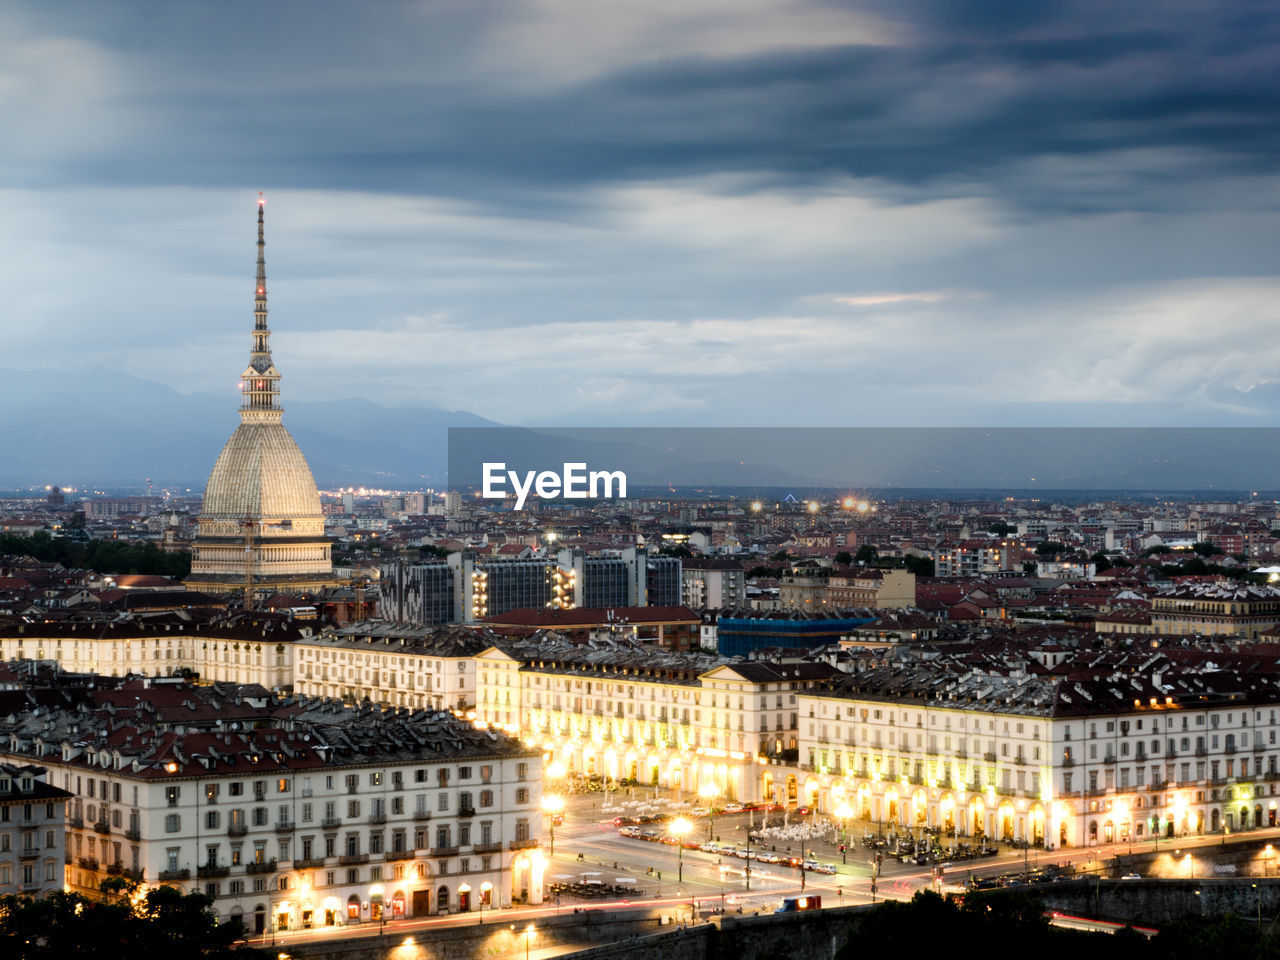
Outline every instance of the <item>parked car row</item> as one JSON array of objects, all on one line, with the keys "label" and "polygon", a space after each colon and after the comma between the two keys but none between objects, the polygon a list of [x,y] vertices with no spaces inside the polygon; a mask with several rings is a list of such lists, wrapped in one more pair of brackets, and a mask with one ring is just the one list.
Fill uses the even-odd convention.
[{"label": "parked car row", "polygon": [[723,857],[730,856],[742,859],[754,860],[761,863],[778,864],[822,874],[834,874],[838,871],[834,866],[817,861],[756,848],[748,849],[714,841],[701,842],[695,839],[680,841],[677,837],[651,829],[643,829],[636,825],[623,825],[618,831],[620,836],[673,845],[682,845],[686,849],[695,850]]}]

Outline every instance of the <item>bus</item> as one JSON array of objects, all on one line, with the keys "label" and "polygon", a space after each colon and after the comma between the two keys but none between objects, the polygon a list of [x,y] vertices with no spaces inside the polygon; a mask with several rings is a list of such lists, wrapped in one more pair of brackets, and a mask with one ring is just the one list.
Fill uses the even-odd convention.
[{"label": "bus", "polygon": [[821,897],[817,895],[810,895],[801,897],[783,899],[780,906],[774,913],[787,913],[821,909]]}]

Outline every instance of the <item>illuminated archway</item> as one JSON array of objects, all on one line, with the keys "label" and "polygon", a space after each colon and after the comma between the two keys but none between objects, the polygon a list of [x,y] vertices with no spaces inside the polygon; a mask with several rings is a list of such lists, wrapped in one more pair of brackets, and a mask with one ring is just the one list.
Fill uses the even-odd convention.
[{"label": "illuminated archway", "polygon": [[981,797],[975,796],[970,803],[970,821],[972,825],[971,834],[977,838],[982,838],[985,834],[985,804]]},{"label": "illuminated archway", "polygon": [[955,831],[955,811],[956,805],[954,797],[949,793],[943,795],[940,804],[940,824],[944,832],[950,835],[954,835]]},{"label": "illuminated archway", "polygon": [[1010,840],[1014,839],[1015,833],[1015,815],[1012,803],[1007,801],[1000,804],[997,812],[999,827],[998,832],[1001,839]]}]

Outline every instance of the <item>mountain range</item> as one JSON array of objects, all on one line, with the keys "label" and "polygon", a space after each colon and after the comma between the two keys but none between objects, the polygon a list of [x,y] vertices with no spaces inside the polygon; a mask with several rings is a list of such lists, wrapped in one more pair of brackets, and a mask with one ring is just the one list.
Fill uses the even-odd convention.
[{"label": "mountain range", "polygon": [[[202,490],[217,455],[239,422],[235,395],[183,394],[157,382],[101,369],[65,373],[0,369],[0,488],[14,488],[37,484],[57,484],[77,488],[144,487],[148,478],[159,488]],[[448,427],[495,425],[490,421],[468,412],[422,407],[390,408],[365,399],[310,402],[292,401],[285,405],[284,423],[299,444],[321,488],[343,485],[444,488]]]}]

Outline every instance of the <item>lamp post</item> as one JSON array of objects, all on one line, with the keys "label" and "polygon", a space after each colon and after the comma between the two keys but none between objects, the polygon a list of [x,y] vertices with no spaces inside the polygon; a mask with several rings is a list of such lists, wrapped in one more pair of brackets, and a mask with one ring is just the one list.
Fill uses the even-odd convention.
[{"label": "lamp post", "polygon": [[525,935],[525,960],[529,960],[530,943],[532,939],[536,937],[536,929],[533,924],[529,924],[524,931]]},{"label": "lamp post", "polygon": [[714,817],[714,801],[719,796],[720,790],[713,781],[708,781],[700,786],[698,793],[707,803],[709,820],[707,838],[709,842],[712,840]]},{"label": "lamp post", "polygon": [[678,883],[682,884],[683,880],[682,869],[682,859],[684,839],[692,828],[692,823],[684,817],[679,817],[671,824],[670,831],[677,838],[678,856]]},{"label": "lamp post", "polygon": [[844,800],[835,808],[834,813],[841,823],[841,841],[842,863],[847,865],[847,821],[853,812],[852,808]]},{"label": "lamp post", "polygon": [[543,797],[543,808],[549,818],[549,856],[554,856],[554,830],[556,818],[564,809],[564,799],[555,794],[551,794]]}]

